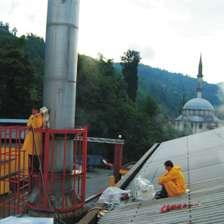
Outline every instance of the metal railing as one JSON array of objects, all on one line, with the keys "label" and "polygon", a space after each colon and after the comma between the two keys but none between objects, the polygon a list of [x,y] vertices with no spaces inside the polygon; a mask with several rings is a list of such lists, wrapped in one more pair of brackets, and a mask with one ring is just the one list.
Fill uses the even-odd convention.
[{"label": "metal railing", "polygon": [[[22,213],[27,206],[31,209],[42,212],[71,212],[83,206],[85,202],[86,182],[87,143],[87,129],[65,129],[61,130],[55,129],[38,129],[32,130],[25,127],[18,126],[12,127],[2,126],[0,129],[0,216],[4,217],[9,215]],[[32,147],[28,150],[23,147],[24,137],[31,134]],[[36,138],[37,134],[40,138]]]}]

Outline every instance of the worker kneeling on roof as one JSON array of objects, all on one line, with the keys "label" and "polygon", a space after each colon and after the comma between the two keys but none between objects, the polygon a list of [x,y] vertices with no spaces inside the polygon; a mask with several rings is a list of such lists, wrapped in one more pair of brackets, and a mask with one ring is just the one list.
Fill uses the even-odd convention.
[{"label": "worker kneeling on roof", "polygon": [[172,162],[172,161],[169,160],[164,163],[164,164],[166,171],[163,175],[159,177],[159,183],[162,187],[162,190],[156,193],[155,197],[156,199],[168,197],[178,196],[184,194],[186,191],[186,187],[185,180],[181,167],[176,165],[174,166]]}]

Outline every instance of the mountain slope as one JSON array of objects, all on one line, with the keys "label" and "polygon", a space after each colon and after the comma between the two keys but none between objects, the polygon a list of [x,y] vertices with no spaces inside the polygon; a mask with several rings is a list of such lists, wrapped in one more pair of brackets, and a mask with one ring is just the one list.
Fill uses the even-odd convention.
[{"label": "mountain slope", "polygon": [[[177,116],[181,110],[182,107],[186,101],[196,96],[197,79],[178,73],[172,73],[167,71],[141,64],[140,64],[138,68],[139,85],[138,90],[138,99],[140,100],[148,95],[149,95],[159,104],[161,108],[167,112],[172,116]],[[211,102],[215,107],[220,106],[223,102],[223,94],[219,86],[215,84],[210,84],[204,81],[203,93],[203,97]],[[114,66],[119,70],[121,70],[119,63]]]},{"label": "mountain slope", "polygon": [[[197,80],[188,76],[183,76],[185,75],[175,73],[171,73],[167,71],[154,68],[144,65],[139,65],[139,86],[140,94],[145,94],[150,95],[163,107],[167,108],[171,114],[176,115],[182,107],[185,102],[190,99],[196,96],[196,92]],[[211,102],[214,106],[218,106],[222,104],[223,93],[221,93],[219,86],[214,84],[210,84],[205,81],[203,91],[203,97]]]}]

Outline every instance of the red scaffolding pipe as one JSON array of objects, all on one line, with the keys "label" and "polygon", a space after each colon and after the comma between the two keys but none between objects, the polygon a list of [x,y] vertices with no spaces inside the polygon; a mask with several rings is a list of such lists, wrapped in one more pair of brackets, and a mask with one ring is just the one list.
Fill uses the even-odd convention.
[{"label": "red scaffolding pipe", "polygon": [[[35,153],[35,143],[33,144],[32,155],[28,155],[26,151],[22,149],[24,138],[29,130],[25,127],[17,126],[13,127],[3,126],[0,129],[0,213],[0,217],[4,217],[9,215],[21,213],[27,204],[31,208],[37,211],[54,212],[69,212],[74,210],[83,206],[85,202],[86,182],[87,145],[87,129],[65,129],[61,130],[49,129],[40,129],[34,130],[34,135],[37,133],[42,135],[42,145],[39,150],[39,154]],[[63,158],[55,158],[54,152],[55,146],[55,142],[59,137],[63,142],[63,146],[61,149],[63,152]],[[59,187],[61,198],[61,202],[54,204],[52,198],[54,195],[54,183],[60,183]],[[73,168],[69,173],[66,169],[67,161],[69,150],[73,151]],[[63,159],[63,167],[61,172],[54,172],[54,164],[55,159]],[[36,201],[32,202],[28,202],[29,196],[35,193],[35,189],[38,189],[38,197]],[[72,180],[71,188],[70,186],[69,192],[66,185],[67,179]],[[35,168],[37,157],[39,162],[39,169]],[[68,148],[72,144],[73,145],[71,149]],[[79,140],[72,141],[77,138]]]}]

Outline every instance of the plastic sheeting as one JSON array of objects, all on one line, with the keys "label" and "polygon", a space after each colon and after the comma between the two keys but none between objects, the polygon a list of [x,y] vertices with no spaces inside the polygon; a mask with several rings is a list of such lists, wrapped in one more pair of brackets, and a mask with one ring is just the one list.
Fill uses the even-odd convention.
[{"label": "plastic sheeting", "polygon": [[154,198],[155,194],[154,186],[153,186],[149,180],[140,176],[139,176],[135,179],[134,183],[135,187],[134,186],[133,197],[137,200],[149,200]]},{"label": "plastic sheeting", "polygon": [[111,210],[115,208],[115,207],[119,207],[122,203],[123,200],[127,200],[130,196],[130,190],[123,190],[117,187],[108,187],[102,194],[99,199],[98,201],[99,203],[103,203],[108,205],[108,209]]}]

